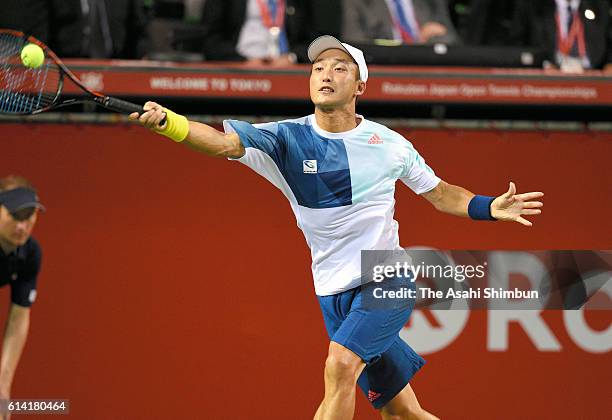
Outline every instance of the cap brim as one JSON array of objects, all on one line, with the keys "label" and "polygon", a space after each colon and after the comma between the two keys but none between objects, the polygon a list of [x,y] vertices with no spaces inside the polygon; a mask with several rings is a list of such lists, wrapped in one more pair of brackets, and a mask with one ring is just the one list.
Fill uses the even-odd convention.
[{"label": "cap brim", "polygon": [[21,203],[13,208],[8,208],[7,206],[7,210],[11,213],[12,213],[28,208],[37,208],[44,212],[45,210],[46,212],[46,207],[40,203],[38,202],[28,202],[24,203]]},{"label": "cap brim", "polygon": [[332,36],[328,35],[324,35],[319,37],[312,41],[308,48],[308,57],[310,62],[314,62],[321,53],[327,50],[332,49],[339,49],[345,52],[352,57],[352,55],[343,45],[339,40]]}]

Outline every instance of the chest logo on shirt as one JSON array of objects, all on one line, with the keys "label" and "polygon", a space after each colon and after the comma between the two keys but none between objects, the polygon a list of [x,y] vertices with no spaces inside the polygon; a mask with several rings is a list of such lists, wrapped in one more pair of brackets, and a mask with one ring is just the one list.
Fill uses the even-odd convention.
[{"label": "chest logo on shirt", "polygon": [[317,160],[303,160],[303,173],[317,173],[318,169],[317,168]]},{"label": "chest logo on shirt", "polygon": [[16,281],[18,279],[18,275],[17,273],[13,273],[11,276],[11,280],[14,281]]},{"label": "chest logo on shirt", "polygon": [[374,134],[368,141],[368,144],[383,144],[384,142],[378,134]]}]

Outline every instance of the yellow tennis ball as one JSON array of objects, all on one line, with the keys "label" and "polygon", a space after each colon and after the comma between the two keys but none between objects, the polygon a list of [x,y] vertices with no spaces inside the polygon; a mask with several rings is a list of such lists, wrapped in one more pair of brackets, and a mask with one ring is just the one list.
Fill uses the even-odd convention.
[{"label": "yellow tennis ball", "polygon": [[21,52],[21,58],[22,62],[26,67],[31,68],[38,68],[43,64],[45,59],[45,55],[43,49],[39,46],[35,44],[30,43],[23,48]]}]

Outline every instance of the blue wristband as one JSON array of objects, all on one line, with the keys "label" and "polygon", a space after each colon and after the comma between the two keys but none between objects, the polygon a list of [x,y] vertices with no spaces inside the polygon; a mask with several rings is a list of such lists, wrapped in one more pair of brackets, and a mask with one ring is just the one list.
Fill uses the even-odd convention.
[{"label": "blue wristband", "polygon": [[470,202],[468,206],[468,214],[472,219],[477,220],[482,220],[495,221],[496,219],[492,217],[491,213],[490,206],[496,197],[483,196],[479,195],[475,195]]}]

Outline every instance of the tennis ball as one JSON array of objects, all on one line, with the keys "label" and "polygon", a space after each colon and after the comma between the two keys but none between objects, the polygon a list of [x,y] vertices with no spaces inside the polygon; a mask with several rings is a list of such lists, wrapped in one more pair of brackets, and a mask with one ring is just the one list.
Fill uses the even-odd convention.
[{"label": "tennis ball", "polygon": [[21,58],[23,65],[29,68],[38,68],[43,64],[45,59],[45,55],[43,49],[39,46],[35,44],[30,43],[23,48],[21,52]]}]

